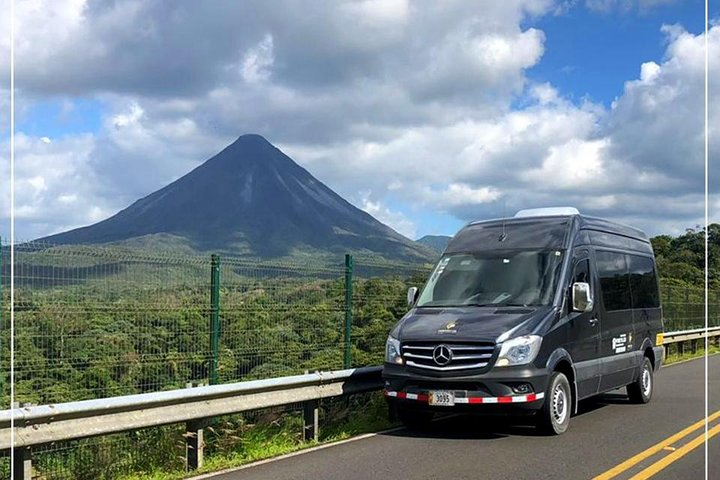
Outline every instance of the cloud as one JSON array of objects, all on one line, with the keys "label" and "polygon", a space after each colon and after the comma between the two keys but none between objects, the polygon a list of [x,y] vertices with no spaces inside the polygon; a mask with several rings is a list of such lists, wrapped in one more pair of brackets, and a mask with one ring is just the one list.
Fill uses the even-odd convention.
[{"label": "cloud", "polygon": [[[610,109],[588,101],[572,101],[552,84],[530,81],[526,71],[543,61],[546,33],[531,24],[540,16],[556,13],[561,4],[545,0],[414,2],[407,0],[243,2],[242,9],[233,1],[171,3],[133,0],[109,2],[46,2],[35,0],[18,4],[17,92],[25,105],[44,99],[95,98],[106,108],[101,130],[89,135],[48,135],[49,142],[25,135],[18,151],[18,185],[23,185],[19,223],[26,236],[45,234],[92,221],[114,212],[194,168],[245,132],[263,134],[325,183],[356,204],[404,233],[413,235],[425,211],[448,214],[462,220],[491,217],[538,205],[577,205],[581,210],[638,224],[654,232],[696,223],[702,215],[702,93],[704,36],[690,34],[678,26],[662,27],[667,46],[664,57],[639,60],[637,78],[628,80]],[[720,119],[711,110],[711,152],[719,151]],[[709,37],[712,58],[720,58],[720,26],[712,27]],[[712,83],[710,104],[720,104],[720,87]],[[7,79],[5,57],[0,54],[0,70]],[[720,78],[714,63],[710,78]]]},{"label": "cloud", "polygon": [[[609,154],[619,161],[626,162],[645,174],[673,179],[675,187],[685,193],[703,191],[704,157],[704,35],[693,35],[676,26],[664,26],[663,30],[669,41],[664,61],[658,64],[653,62],[642,63],[639,79],[626,82],[623,95],[614,102],[608,119],[605,134],[612,142]],[[711,108],[709,122],[710,149],[712,153],[720,152],[720,112]],[[710,28],[708,36],[709,58],[720,58],[720,25]],[[720,105],[720,85],[711,81],[709,92],[708,105]],[[710,62],[709,78],[720,78],[720,71],[717,62]],[[714,170],[711,184],[718,185],[720,178]]]},{"label": "cloud", "polygon": [[[15,218],[19,226],[18,237],[26,241],[51,231],[57,231],[86,224],[90,221],[97,221],[112,213],[112,199],[104,197],[94,190],[95,177],[93,172],[85,168],[95,140],[91,135],[76,136],[48,143],[39,138],[33,138],[21,133],[15,136]],[[4,189],[0,199],[0,216],[6,218],[10,217],[10,199],[8,190]],[[10,178],[8,157],[0,158],[0,178]],[[8,141],[4,141],[0,150],[4,153],[9,151]]]},{"label": "cloud", "polygon": [[585,0],[585,5],[592,11],[603,13],[618,11],[625,13],[633,11],[637,11],[642,14],[656,8],[677,3],[678,0]]},{"label": "cloud", "polygon": [[415,239],[417,234],[417,227],[415,223],[409,219],[401,212],[393,211],[384,205],[379,201],[373,201],[366,195],[361,201],[360,208],[391,228],[411,239]]},{"label": "cloud", "polygon": [[257,46],[248,50],[243,57],[241,64],[241,73],[242,77],[246,82],[251,84],[260,82],[268,79],[270,75],[270,68],[273,64],[274,60],[273,53],[273,39],[272,35],[266,34],[262,41],[259,42]]}]

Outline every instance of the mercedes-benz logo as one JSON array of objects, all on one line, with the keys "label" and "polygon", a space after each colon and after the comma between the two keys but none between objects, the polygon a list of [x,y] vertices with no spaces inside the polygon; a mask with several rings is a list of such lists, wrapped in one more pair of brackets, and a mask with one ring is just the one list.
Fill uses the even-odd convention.
[{"label": "mercedes-benz logo", "polygon": [[441,366],[445,366],[451,362],[453,356],[452,351],[447,345],[441,344],[436,347],[433,351],[433,359],[437,365]]}]

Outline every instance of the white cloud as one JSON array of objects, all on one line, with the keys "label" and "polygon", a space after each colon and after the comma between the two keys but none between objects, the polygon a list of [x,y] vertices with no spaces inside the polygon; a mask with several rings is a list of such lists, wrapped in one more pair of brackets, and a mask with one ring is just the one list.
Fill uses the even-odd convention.
[{"label": "white cloud", "polygon": [[589,141],[577,139],[573,139],[562,145],[554,145],[549,148],[548,155],[544,158],[540,167],[527,170],[521,174],[521,179],[529,184],[545,185],[544,189],[571,190],[579,190],[595,183],[605,184],[607,176],[604,166],[604,149],[607,144],[607,140],[601,140]]},{"label": "white cloud", "polygon": [[270,75],[269,67],[271,67],[274,61],[273,52],[273,38],[271,34],[266,34],[262,41],[256,46],[248,50],[244,56],[241,65],[241,74],[243,79],[249,83],[256,83],[268,79]]},{"label": "white cloud", "polygon": [[416,238],[417,232],[417,227],[415,223],[409,219],[401,212],[393,211],[384,205],[379,201],[374,201],[370,200],[369,196],[365,196],[362,200],[360,208],[382,222],[408,238],[412,239]]},{"label": "white cloud", "polygon": [[[78,136],[56,141],[49,144],[39,139],[20,133],[15,135],[15,216],[19,226],[18,237],[22,240],[28,240],[49,232],[85,225],[95,210],[99,209],[103,217],[113,212],[107,206],[113,199],[105,199],[94,190],[95,180],[94,173],[87,167],[89,155],[95,139],[89,135]],[[10,204],[9,191],[3,188],[3,193],[0,197],[0,216],[7,218],[10,214]],[[0,178],[9,178],[9,162],[7,157],[0,159]],[[0,149],[3,153],[9,151],[7,140]]]},{"label": "white cloud", "polygon": [[[447,212],[464,220],[529,206],[570,204],[594,214],[607,215],[653,227],[695,222],[702,212],[702,137],[704,37],[675,26],[663,27],[668,45],[664,58],[638,61],[638,77],[625,83],[624,90],[608,110],[589,102],[571,102],[553,84],[528,82],[526,71],[541,62],[545,49],[545,32],[526,26],[532,18],[553,13],[560,7],[551,1],[520,0],[482,4],[466,1],[416,3],[406,0],[347,2],[246,1],[241,16],[235,2],[48,2],[24,1],[19,9],[18,82],[26,105],[39,98],[62,98],[78,94],[101,99],[107,109],[102,129],[97,135],[24,139],[19,151],[27,162],[19,171],[21,225],[34,235],[94,221],[123,207],[185,173],[245,132],[261,133],[339,193],[402,232],[414,233],[417,220],[386,206],[388,195],[420,211]],[[711,110],[711,152],[719,152],[720,118]],[[710,30],[710,58],[720,58],[720,25]],[[720,87],[711,82],[710,105],[720,104]],[[42,177],[45,190],[32,187],[35,177]],[[720,78],[715,62],[710,78]],[[287,15],[301,7],[303,15]],[[711,186],[720,184],[715,172]]]},{"label": "white cloud", "polygon": [[473,187],[466,184],[458,183],[451,183],[445,188],[439,191],[431,188],[425,188],[423,194],[423,199],[426,205],[433,205],[441,209],[459,206],[466,206],[490,203],[500,198],[501,194],[497,189],[488,186],[478,187]]}]

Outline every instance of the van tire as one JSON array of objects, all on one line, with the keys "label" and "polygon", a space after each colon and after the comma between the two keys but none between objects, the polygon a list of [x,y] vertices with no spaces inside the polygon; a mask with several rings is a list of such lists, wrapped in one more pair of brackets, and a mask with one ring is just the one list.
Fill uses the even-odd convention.
[{"label": "van tire", "polygon": [[545,396],[545,401],[542,408],[536,414],[536,424],[539,431],[545,434],[552,435],[559,435],[563,433],[567,430],[570,419],[572,407],[572,396],[570,384],[565,374],[556,371],[550,376],[549,383]]},{"label": "van tire", "polygon": [[649,402],[652,397],[654,386],[654,379],[652,363],[648,357],[643,357],[642,369],[637,379],[632,383],[627,386],[627,392],[630,402],[636,404],[645,404]]},{"label": "van tire", "polygon": [[404,426],[412,430],[420,430],[427,429],[429,425],[432,421],[434,416],[434,412],[428,412],[405,409],[401,407],[397,407],[397,417]]}]

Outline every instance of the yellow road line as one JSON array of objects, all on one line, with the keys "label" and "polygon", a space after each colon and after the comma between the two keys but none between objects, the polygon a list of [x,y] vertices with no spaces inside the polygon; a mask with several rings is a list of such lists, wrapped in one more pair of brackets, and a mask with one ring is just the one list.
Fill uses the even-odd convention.
[{"label": "yellow road line", "polygon": [[[647,458],[672,445],[705,425],[706,419],[702,419],[679,432],[671,436],[651,447],[645,450],[616,466],[593,478],[593,480],[609,480],[626,471]],[[707,422],[709,423],[720,417],[720,410],[707,417]],[[680,450],[679,447],[676,452]]]},{"label": "yellow road line", "polygon": [[[659,460],[631,478],[630,480],[645,480],[651,477],[704,443],[706,439],[704,431],[703,433],[665,457]],[[717,425],[709,430],[707,438],[708,440],[719,433],[720,433],[720,425]]]}]

